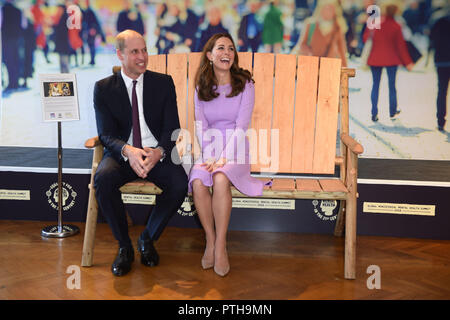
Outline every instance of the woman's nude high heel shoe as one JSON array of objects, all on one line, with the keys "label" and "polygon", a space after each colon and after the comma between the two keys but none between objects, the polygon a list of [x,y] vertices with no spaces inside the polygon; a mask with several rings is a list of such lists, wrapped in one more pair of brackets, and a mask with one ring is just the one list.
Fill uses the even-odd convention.
[{"label": "woman's nude high heel shoe", "polygon": [[201,264],[203,269],[209,269],[213,267],[214,265],[214,250],[212,250],[212,256],[211,254],[208,258],[207,254],[207,250],[206,248],[203,256],[201,260]]},{"label": "woman's nude high heel shoe", "polygon": [[212,261],[205,258],[205,256],[203,256],[203,258],[201,260],[201,264],[203,269],[209,269],[213,267],[214,265],[214,260],[212,260]]},{"label": "woman's nude high heel shoe", "polygon": [[230,270],[230,266],[228,265],[225,267],[220,269],[215,265],[214,264],[214,269],[215,273],[222,277],[224,277],[228,274]]},{"label": "woman's nude high heel shoe", "polygon": [[[228,256],[226,256],[227,260],[225,264],[221,266],[219,266],[215,261],[214,265],[214,269],[215,273],[222,277],[226,276],[229,273],[230,269],[230,265],[228,260]],[[225,253],[226,255],[228,254],[226,253]]]}]

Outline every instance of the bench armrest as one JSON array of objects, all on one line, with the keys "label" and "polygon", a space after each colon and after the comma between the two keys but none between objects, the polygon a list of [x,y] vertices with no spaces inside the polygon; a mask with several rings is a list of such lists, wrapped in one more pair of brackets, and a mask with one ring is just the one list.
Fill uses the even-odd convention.
[{"label": "bench armrest", "polygon": [[101,142],[98,136],[94,137],[93,137],[85,141],[85,147],[91,149],[96,147],[97,146],[101,145]]},{"label": "bench armrest", "polygon": [[341,141],[354,153],[359,155],[359,154],[363,153],[364,149],[362,145],[357,142],[357,141],[347,134],[343,133],[341,135]]}]

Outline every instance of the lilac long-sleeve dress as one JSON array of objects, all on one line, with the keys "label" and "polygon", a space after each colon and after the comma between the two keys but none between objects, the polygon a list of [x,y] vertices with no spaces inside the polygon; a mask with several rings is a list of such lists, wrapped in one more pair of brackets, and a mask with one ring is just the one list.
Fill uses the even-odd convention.
[{"label": "lilac long-sleeve dress", "polygon": [[[249,196],[258,196],[262,194],[264,182],[250,176],[249,144],[245,133],[248,128],[251,118],[254,105],[255,91],[253,82],[247,82],[243,92],[233,97],[226,97],[231,91],[231,84],[219,85],[215,90],[221,95],[210,101],[199,101],[196,90],[194,98],[197,137],[203,154],[196,162],[192,168],[189,177],[189,192],[192,192],[192,182],[196,179],[200,179],[204,185],[209,187],[213,185],[212,176],[218,172],[224,173],[230,181],[240,192]],[[211,157],[216,159],[227,158],[227,163],[222,167],[210,172],[200,165]]]}]

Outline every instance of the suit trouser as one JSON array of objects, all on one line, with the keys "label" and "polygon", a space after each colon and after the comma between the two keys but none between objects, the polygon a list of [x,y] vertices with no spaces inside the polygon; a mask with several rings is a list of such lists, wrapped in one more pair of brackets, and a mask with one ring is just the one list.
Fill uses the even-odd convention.
[{"label": "suit trouser", "polygon": [[[127,247],[131,246],[131,242],[128,232],[128,225],[124,206],[119,188],[126,183],[139,178],[127,162],[122,161],[119,163],[113,158],[108,156],[103,158],[97,170],[94,180],[94,184],[96,191],[96,196],[99,208],[109,225],[115,238],[118,240],[120,247]],[[164,191],[156,197],[156,204],[152,211],[146,226],[146,230],[153,241],[159,240],[158,239],[171,218],[182,204],[187,193],[187,176],[182,166],[173,164],[170,160],[162,163],[158,162],[148,175],[147,180],[152,182]]]}]

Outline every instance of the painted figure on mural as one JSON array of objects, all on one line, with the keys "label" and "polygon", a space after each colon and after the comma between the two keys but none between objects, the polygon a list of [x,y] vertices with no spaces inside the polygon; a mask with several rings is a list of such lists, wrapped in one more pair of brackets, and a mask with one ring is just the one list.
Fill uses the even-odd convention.
[{"label": "painted figure on mural", "polygon": [[311,18],[306,19],[304,30],[299,41],[292,51],[295,54],[339,58],[342,60],[342,66],[347,66],[347,48],[345,38],[348,27],[342,13],[342,8],[337,0],[319,0]]},{"label": "painted figure on mural", "polygon": [[59,59],[60,73],[69,73],[69,57],[73,50],[70,43],[69,38],[69,31],[67,26],[67,22],[69,17],[66,5],[59,5],[56,15],[54,16],[53,31],[51,38],[54,43],[54,52],[58,53]]},{"label": "painted figure on mural", "polygon": [[90,0],[85,1],[86,6],[83,11],[82,30],[82,34],[83,42],[87,44],[89,49],[90,57],[89,65],[95,65],[95,59],[97,50],[96,47],[97,47],[96,40],[100,37],[102,43],[105,44],[106,42],[106,38],[101,25],[94,10],[91,6]]},{"label": "painted figure on mural", "polygon": [[33,22],[32,21],[32,15],[30,10],[26,10],[24,13],[26,20],[22,22],[23,30],[23,44],[20,45],[21,51],[20,58],[22,62],[20,70],[20,76],[23,80],[20,88],[28,89],[28,78],[33,78],[34,70],[34,53],[36,49],[36,35]]},{"label": "painted figure on mural", "polygon": [[77,7],[76,12],[71,8],[69,12],[71,16],[71,19],[76,19],[75,23],[76,25],[69,28],[68,30],[68,34],[71,50],[69,58],[74,57],[75,61],[75,67],[79,67],[79,62],[78,57],[81,56],[81,64],[85,63],[84,62],[84,51],[82,35],[81,36],[82,28],[82,20],[84,19],[83,14],[79,5],[79,0],[72,1],[66,1],[66,5],[67,9],[71,4]]},{"label": "painted figure on mural", "polygon": [[49,50],[47,38],[47,33],[49,18],[46,13],[43,7],[45,7],[48,5],[42,0],[34,0],[34,4],[31,8],[31,12],[33,16],[34,26],[35,31],[36,35],[36,41],[37,47],[43,52],[46,63],[50,63],[48,56]]},{"label": "painted figure on mural", "polygon": [[206,10],[206,18],[204,22],[201,26],[201,32],[199,40],[196,46],[196,51],[201,51],[204,46],[209,39],[215,34],[220,33],[228,33],[229,31],[223,26],[222,21],[222,15],[221,11],[219,7],[211,2]]},{"label": "painted figure on mural", "polygon": [[200,22],[200,17],[190,8],[191,4],[191,0],[181,0],[179,3],[179,8],[180,12],[178,17],[183,28],[182,36],[183,38],[183,45],[189,48],[189,51],[195,51],[196,37]]},{"label": "painted figure on mural", "polygon": [[[22,12],[14,5],[14,1],[8,0],[2,7],[1,12],[1,25],[2,47],[2,61],[6,66],[8,77],[8,84],[5,91],[16,90],[19,86],[20,67],[19,46],[21,40],[23,36],[23,30],[21,22],[22,20]],[[7,43],[9,45],[3,45]]]},{"label": "painted figure on mural", "polygon": [[143,21],[141,14],[138,9],[135,5],[133,0],[123,0],[123,10],[119,12],[116,25],[117,32],[121,32],[125,30],[130,29],[135,31],[143,35],[145,34],[145,29]]},{"label": "painted figure on mural", "polygon": [[366,28],[363,39],[365,43],[370,37],[372,40],[372,47],[367,62],[370,67],[372,75],[372,82],[371,101],[372,105],[371,114],[371,118],[373,122],[378,122],[378,103],[380,82],[383,68],[386,68],[388,78],[389,92],[389,115],[392,120],[399,115],[401,111],[398,107],[397,102],[396,77],[399,65],[404,65],[410,72],[414,65],[409,53],[406,43],[403,37],[401,25],[395,20],[395,16],[399,13],[399,4],[396,0],[391,1],[389,0],[384,2],[381,8],[381,22],[380,29],[372,29]]},{"label": "painted figure on mural", "polygon": [[166,4],[167,9],[161,17],[162,17],[158,22],[158,31],[157,29],[158,39],[156,45],[159,54],[167,54],[174,48],[176,44],[180,43],[182,39],[183,27],[178,17],[180,13],[180,10],[175,2],[170,2]]},{"label": "painted figure on mural", "polygon": [[269,9],[266,13],[263,23],[262,41],[266,52],[281,53],[282,49],[284,28],[282,18],[282,13],[278,6],[278,1],[271,1],[269,5]]},{"label": "painted figure on mural", "polygon": [[[349,59],[351,59],[353,55],[357,57],[361,56],[363,50],[364,44],[363,38],[364,32],[367,26],[367,21],[369,16],[366,11],[369,6],[375,5],[376,1],[374,0],[362,0],[362,5],[357,12],[354,14],[352,23],[349,26],[349,28],[352,28],[352,36],[350,41],[347,45],[349,49]],[[375,14],[375,12],[371,12],[371,14]]]},{"label": "painted figure on mural", "polygon": [[238,41],[239,51],[246,52],[249,48],[253,52],[258,52],[259,48],[262,43],[262,33],[263,25],[258,14],[258,12],[261,7],[262,3],[258,0],[247,0],[247,5],[249,13],[243,16],[241,20],[238,32]]},{"label": "painted figure on mural", "polygon": [[157,21],[157,27],[155,32],[158,37],[156,43],[156,47],[159,53],[183,53],[195,51],[196,42],[200,19],[190,7],[190,0],[178,0],[165,3],[159,4],[156,11]]},{"label": "painted figure on mural", "polygon": [[434,62],[436,69],[438,81],[437,82],[438,86],[437,103],[436,101],[437,109],[436,113],[437,121],[437,126],[439,131],[444,132],[444,127],[446,123],[447,105],[447,98],[450,76],[450,4],[447,2],[442,4],[442,8],[436,11],[432,16],[432,24],[430,34],[430,48],[434,50]]}]

